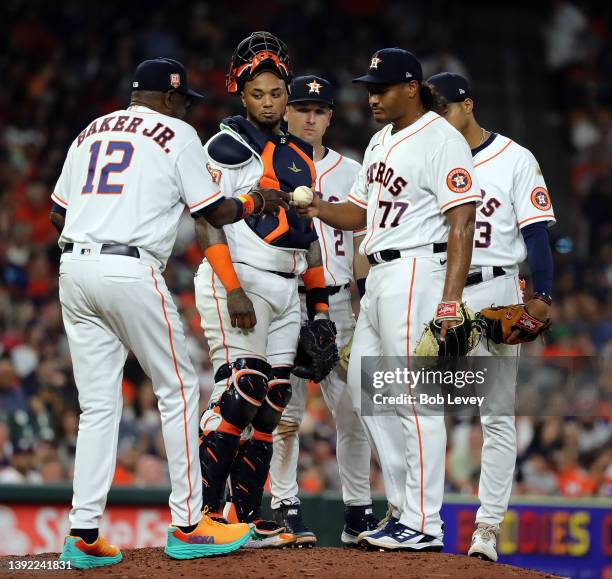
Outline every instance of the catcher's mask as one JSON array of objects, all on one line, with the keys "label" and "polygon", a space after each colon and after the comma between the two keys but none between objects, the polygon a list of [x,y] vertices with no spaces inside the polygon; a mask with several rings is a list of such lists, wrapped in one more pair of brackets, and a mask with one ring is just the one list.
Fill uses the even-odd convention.
[{"label": "catcher's mask", "polygon": [[245,83],[256,75],[264,71],[269,71],[277,75],[288,85],[292,79],[292,74],[288,51],[287,47],[284,42],[269,32],[259,31],[252,34],[240,42],[232,57],[229,71],[226,77],[226,84],[228,93],[235,94],[241,91]]}]

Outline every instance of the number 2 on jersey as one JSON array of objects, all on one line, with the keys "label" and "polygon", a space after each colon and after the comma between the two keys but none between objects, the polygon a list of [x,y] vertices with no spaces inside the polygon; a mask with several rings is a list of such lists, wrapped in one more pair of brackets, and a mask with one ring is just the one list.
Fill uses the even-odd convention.
[{"label": "number 2 on jersey", "polygon": [[[108,180],[111,173],[120,173],[129,167],[133,156],[134,148],[132,144],[126,141],[110,141],[107,145],[105,153],[107,157],[111,156],[117,151],[123,154],[119,162],[109,162],[101,170],[96,193],[99,194],[122,194],[124,185],[120,184],[110,184]],[[80,194],[91,194],[93,191],[94,181],[101,145],[101,141],[95,141],[90,148],[90,158],[86,182]]]}]

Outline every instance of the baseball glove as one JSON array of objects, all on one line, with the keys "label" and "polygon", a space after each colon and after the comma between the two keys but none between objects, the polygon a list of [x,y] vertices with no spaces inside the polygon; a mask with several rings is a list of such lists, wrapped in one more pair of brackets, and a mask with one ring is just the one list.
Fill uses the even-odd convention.
[{"label": "baseball glove", "polygon": [[292,372],[295,376],[319,382],[326,378],[339,360],[338,349],[336,343],[336,328],[334,323],[326,318],[304,322],[301,327],[297,353]]},{"label": "baseball glove", "polygon": [[415,356],[430,356],[451,357],[464,356],[478,344],[482,330],[482,323],[477,320],[474,314],[463,302],[458,309],[462,319],[458,324],[448,329],[444,341],[440,340],[441,324],[435,320],[430,321],[426,326],[420,339],[415,347]]},{"label": "baseball glove", "polygon": [[514,330],[519,330],[519,334],[518,338],[519,342],[529,342],[533,341],[540,335],[551,327],[551,320],[549,319],[542,321],[530,315],[526,310],[523,304],[512,305],[484,308],[477,314],[477,318],[481,319],[485,325],[485,335],[494,342],[498,344],[507,342],[508,337],[512,334]]}]

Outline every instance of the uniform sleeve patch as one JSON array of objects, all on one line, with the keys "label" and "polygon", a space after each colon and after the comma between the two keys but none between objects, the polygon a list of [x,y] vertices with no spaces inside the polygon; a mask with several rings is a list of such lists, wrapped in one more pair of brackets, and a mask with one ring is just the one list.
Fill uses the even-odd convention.
[{"label": "uniform sleeve patch", "polygon": [[534,206],[538,209],[542,211],[548,211],[551,207],[551,200],[548,191],[543,187],[536,187],[531,194],[531,201]]},{"label": "uniform sleeve patch", "polygon": [[472,180],[468,171],[463,168],[454,168],[448,173],[446,180],[448,188],[455,193],[463,193],[469,190],[472,185]]},{"label": "uniform sleeve patch", "polygon": [[214,183],[218,185],[220,182],[222,175],[222,171],[219,169],[213,167],[210,163],[206,163],[206,168],[210,175]]}]

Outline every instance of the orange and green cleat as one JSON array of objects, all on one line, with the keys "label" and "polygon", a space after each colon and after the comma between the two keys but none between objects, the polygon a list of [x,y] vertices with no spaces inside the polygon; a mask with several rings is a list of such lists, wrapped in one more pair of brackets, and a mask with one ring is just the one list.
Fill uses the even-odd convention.
[{"label": "orange and green cleat", "polygon": [[79,569],[87,569],[116,564],[122,561],[123,557],[119,548],[110,544],[101,536],[93,543],[86,543],[82,538],[73,536],[66,536],[62,552],[59,557],[59,561],[69,562],[72,567]]},{"label": "orange and green cleat", "polygon": [[167,542],[164,552],[173,559],[190,559],[225,554],[235,551],[244,545],[252,535],[249,525],[243,523],[237,524],[226,524],[213,520],[204,513],[198,525],[191,533],[185,533],[175,526],[170,525],[168,529]]}]

